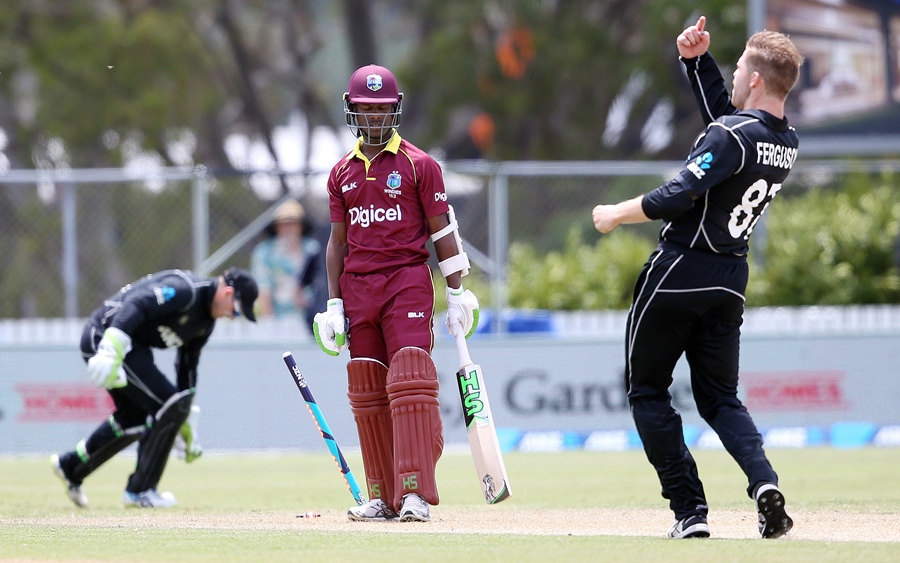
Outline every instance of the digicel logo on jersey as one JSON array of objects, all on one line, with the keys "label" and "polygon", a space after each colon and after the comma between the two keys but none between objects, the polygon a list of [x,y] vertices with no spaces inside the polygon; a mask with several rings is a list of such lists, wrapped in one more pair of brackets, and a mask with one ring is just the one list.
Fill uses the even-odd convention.
[{"label": "digicel logo on jersey", "polygon": [[350,221],[350,225],[354,225],[358,224],[362,227],[367,228],[372,222],[392,222],[402,220],[402,212],[399,204],[394,207],[385,209],[381,208],[376,208],[371,204],[368,208],[362,207],[349,208]]}]

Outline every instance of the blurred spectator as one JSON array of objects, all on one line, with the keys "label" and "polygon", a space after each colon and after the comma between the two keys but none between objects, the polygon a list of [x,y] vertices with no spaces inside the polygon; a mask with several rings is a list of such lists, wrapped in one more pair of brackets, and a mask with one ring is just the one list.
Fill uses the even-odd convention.
[{"label": "blurred spectator", "polygon": [[[328,293],[325,257],[325,250],[321,250],[314,255],[309,255],[304,264],[300,269],[297,276],[297,283],[305,294],[306,302],[305,317],[307,324],[311,331],[314,319],[317,312],[325,310],[327,305]],[[320,249],[324,249],[330,234],[330,223],[325,223],[314,229],[304,230],[305,236],[318,243]]]},{"label": "blurred spectator", "polygon": [[316,239],[304,237],[305,214],[301,203],[288,199],[276,209],[273,222],[266,230],[269,237],[254,248],[251,260],[251,272],[257,281],[259,289],[257,312],[259,317],[273,317],[284,318],[292,316],[305,319],[308,308],[312,307],[312,314],[316,311],[314,293],[317,277],[321,277],[321,269],[315,267],[322,252],[321,244]]}]

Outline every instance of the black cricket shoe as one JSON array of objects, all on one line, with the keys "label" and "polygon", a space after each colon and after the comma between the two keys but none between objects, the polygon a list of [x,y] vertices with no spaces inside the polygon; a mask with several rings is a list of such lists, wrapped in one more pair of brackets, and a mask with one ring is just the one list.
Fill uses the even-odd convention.
[{"label": "black cricket shoe", "polygon": [[702,538],[708,538],[710,534],[706,516],[701,515],[692,515],[677,521],[672,527],[668,533],[668,538],[673,539]]},{"label": "black cricket shoe", "polygon": [[758,487],[755,493],[755,500],[758,513],[758,527],[762,538],[771,539],[782,537],[792,529],[793,521],[787,514],[785,510],[785,500],[783,494],[775,484],[767,483]]}]

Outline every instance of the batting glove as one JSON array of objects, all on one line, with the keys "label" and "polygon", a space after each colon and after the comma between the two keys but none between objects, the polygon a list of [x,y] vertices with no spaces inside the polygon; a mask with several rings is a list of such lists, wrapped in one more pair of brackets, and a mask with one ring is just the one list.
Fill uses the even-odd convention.
[{"label": "batting glove", "polygon": [[198,442],[197,427],[199,419],[200,407],[196,405],[192,405],[188,419],[182,424],[176,437],[173,447],[173,451],[178,458],[190,463],[201,456],[204,451]]},{"label": "batting glove", "polygon": [[125,356],[131,351],[131,338],[119,328],[109,327],[105,332],[98,346],[96,354],[87,361],[87,373],[92,383],[98,387],[108,389],[120,388],[127,385],[126,375],[122,364]]},{"label": "batting glove", "polygon": [[455,337],[460,330],[465,334],[466,338],[470,337],[477,328],[479,317],[479,304],[475,295],[469,290],[464,290],[461,285],[458,289],[447,287],[446,292],[448,308],[445,324],[451,336]]},{"label": "batting glove", "polygon": [[339,298],[328,299],[326,311],[315,314],[313,325],[313,331],[317,342],[325,353],[332,356],[338,356],[342,350],[348,346],[348,332],[349,321],[345,316],[344,311],[343,300]]}]

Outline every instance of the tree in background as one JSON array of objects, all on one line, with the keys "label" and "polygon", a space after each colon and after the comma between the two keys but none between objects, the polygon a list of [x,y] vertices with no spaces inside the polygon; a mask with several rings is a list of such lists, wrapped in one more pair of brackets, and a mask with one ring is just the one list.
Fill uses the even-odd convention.
[{"label": "tree in background", "polygon": [[[232,168],[224,143],[228,135],[238,133],[261,140],[278,168],[273,129],[297,109],[312,122],[334,122],[316,85],[321,82],[309,68],[322,42],[311,12],[314,2],[290,1],[278,2],[191,0],[112,2],[97,0],[43,3],[8,0],[0,13],[0,167],[51,170],[91,167],[152,168],[171,165],[192,166],[200,163],[217,170]],[[79,270],[92,293],[90,301],[103,297],[144,271],[190,266],[190,261],[172,259],[161,244],[174,227],[171,214],[131,214],[127,189],[82,190]],[[48,302],[38,285],[59,285],[58,265],[61,261],[59,243],[44,244],[44,236],[59,238],[59,185],[37,186],[42,209],[35,208],[34,188],[0,190],[0,231],[22,225],[7,251],[24,270],[4,269],[0,283],[8,291],[9,315],[46,315]],[[126,258],[121,250],[139,239],[156,246]],[[169,204],[167,194],[133,194],[164,210]],[[242,227],[255,216],[237,210]],[[185,241],[164,248],[186,249]],[[289,189],[281,177],[281,194]],[[168,256],[161,264],[153,257]],[[256,206],[241,205],[244,212]],[[184,198],[175,207],[184,208]]]},{"label": "tree in background", "polygon": [[681,158],[681,121],[694,114],[693,100],[684,96],[673,44],[675,34],[701,9],[724,27],[717,29],[724,61],[740,50],[745,38],[745,6],[725,0],[710,0],[702,6],[683,0],[581,0],[568,2],[460,0],[456,2],[389,0],[328,2],[311,0],[151,0],[113,3],[103,0],[41,3],[7,0],[0,14],[0,125],[9,137],[4,151],[14,167],[35,167],[32,154],[56,138],[62,141],[70,167],[118,166],[140,154],[159,164],[204,164],[210,167],[230,166],[222,144],[229,133],[242,132],[262,140],[278,163],[272,131],[297,109],[314,125],[342,129],[339,99],[349,70],[376,60],[397,69],[409,101],[404,127],[446,149],[448,157],[480,156],[498,159],[587,159],[644,156]]},{"label": "tree in background", "polygon": [[[384,63],[397,72],[406,96],[403,131],[451,158],[579,160],[620,159],[680,160],[699,123],[694,99],[686,88],[674,46],[675,35],[701,12],[717,22],[717,60],[735,60],[746,40],[746,7],[744,2],[668,0],[454,0],[170,0],[41,2],[4,0],[0,21],[0,173],[10,168],[145,167],[202,164],[221,173],[233,168],[224,141],[236,133],[260,141],[276,167],[281,165],[274,131],[297,111],[308,121],[303,163],[310,163],[313,126],[344,132],[340,98],[352,69],[371,62]],[[754,278],[769,285],[753,296],[751,304],[782,303],[801,296],[805,302],[896,301],[896,262],[885,262],[891,224],[882,220],[888,203],[868,214],[867,200],[890,195],[882,187],[867,195],[862,187],[829,204],[845,209],[839,221],[873,229],[871,241],[817,231],[805,262],[821,283],[830,277],[842,281],[827,289],[810,282],[789,290],[781,280],[802,275],[788,245],[766,249],[771,275]],[[93,302],[143,272],[176,266],[178,243],[171,217],[183,206],[173,194],[133,193],[97,189],[78,204],[91,241],[82,245],[79,269],[91,277]],[[7,297],[1,316],[41,314],[34,291],[38,279],[50,291],[58,288],[60,256],[57,186],[18,186],[0,190],[0,231],[10,263],[0,274]],[[530,246],[515,245],[512,259],[547,260],[548,277],[582,256],[566,225],[591,230],[582,188],[536,188],[510,198],[513,236],[520,230]],[[264,202],[246,200],[246,178],[220,185],[214,215],[229,225],[213,239],[224,240],[266,207]],[[578,300],[561,289],[551,289],[544,304],[569,308]],[[545,202],[551,193],[570,202],[551,215]],[[635,193],[655,188],[620,178],[619,186]],[[153,252],[135,250],[136,241],[148,241],[148,234],[157,233]],[[161,208],[133,222],[133,209]],[[792,258],[780,266],[780,252]],[[131,258],[123,258],[120,249],[129,248]],[[607,189],[619,199],[629,194]],[[774,209],[771,229],[779,229]],[[102,267],[89,259],[104,256]],[[820,225],[836,218],[822,215]],[[289,188],[280,177],[280,193]],[[542,287],[555,287],[549,277]]]},{"label": "tree in background", "polygon": [[[0,29],[10,48],[0,55],[0,69],[7,78],[0,87],[0,97],[14,110],[0,116],[0,125],[11,139],[5,151],[16,168],[51,164],[78,167],[119,166],[142,155],[152,164],[229,166],[223,142],[228,133],[242,131],[261,137],[272,150],[272,127],[286,118],[289,109],[299,107],[315,119],[327,115],[313,87],[317,81],[307,67],[321,42],[306,2],[159,1],[113,3],[87,0],[62,3],[40,3],[10,0],[0,14]],[[34,163],[33,151],[43,151],[53,138],[63,142],[67,163]]]},{"label": "tree in background", "polygon": [[673,43],[677,34],[702,11],[720,24],[717,58],[725,62],[737,56],[746,41],[746,8],[743,3],[714,0],[699,5],[695,2],[655,0],[545,2],[537,0],[494,2],[463,0],[450,3],[428,0],[412,5],[422,23],[420,45],[399,72],[415,111],[416,134],[444,147],[448,158],[487,158],[501,160],[576,160],[633,158],[682,158],[698,122],[695,100],[683,85],[683,72]]}]

